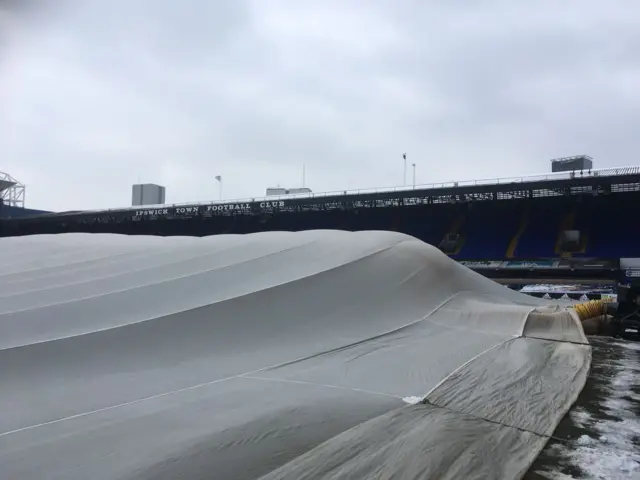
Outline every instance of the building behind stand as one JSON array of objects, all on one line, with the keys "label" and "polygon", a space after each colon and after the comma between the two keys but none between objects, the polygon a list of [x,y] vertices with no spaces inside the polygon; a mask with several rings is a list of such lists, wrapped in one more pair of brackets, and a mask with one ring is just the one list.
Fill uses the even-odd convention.
[{"label": "building behind stand", "polygon": [[165,204],[165,195],[166,191],[165,187],[155,184],[136,184],[132,186],[132,206],[155,205],[161,205]]}]

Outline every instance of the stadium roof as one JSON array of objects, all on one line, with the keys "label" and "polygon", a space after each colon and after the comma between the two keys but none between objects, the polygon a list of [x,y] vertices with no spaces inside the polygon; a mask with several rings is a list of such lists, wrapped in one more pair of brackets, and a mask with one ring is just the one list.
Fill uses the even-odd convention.
[{"label": "stadium roof", "polygon": [[152,209],[171,207],[182,207],[198,205],[251,203],[280,200],[318,200],[337,197],[352,196],[400,194],[404,196],[408,196],[421,192],[446,191],[458,192],[471,191],[493,191],[497,189],[508,191],[521,188],[531,188],[531,185],[576,182],[580,182],[584,184],[596,184],[607,178],[619,178],[627,182],[629,177],[633,177],[635,183],[640,177],[640,166],[628,166],[602,169],[595,169],[588,171],[547,173],[539,175],[447,182],[390,187],[322,192],[316,192],[260,197],[229,199],[217,201],[189,202],[161,205],[152,205],[84,211],[84,213],[95,212]]},{"label": "stadium roof", "polygon": [[171,218],[197,216],[254,214],[295,211],[331,210],[341,208],[358,208],[415,205],[427,203],[448,203],[462,201],[479,201],[589,194],[608,191],[612,193],[640,191],[640,166],[632,166],[585,171],[548,173],[541,175],[441,183],[411,186],[299,194],[216,201],[155,205],[93,210],[62,212],[40,216],[51,218],[75,216],[119,216],[154,218],[158,217]]},{"label": "stadium roof", "polygon": [[14,181],[12,181],[0,179],[0,192],[3,192],[8,189],[12,187],[18,183]]},{"label": "stadium roof", "polygon": [[[483,191],[491,191],[501,187],[507,190],[520,187],[527,188],[532,185],[554,182],[582,181],[595,184],[603,178],[608,178],[640,176],[640,166],[627,166],[586,171],[557,172],[526,176],[443,182],[438,183],[409,185],[404,186],[321,192],[315,192],[247,198],[229,199],[218,201],[188,202],[169,205],[149,205],[125,208],[130,210],[135,209],[154,208],[171,206],[175,207],[193,205],[226,204],[249,203],[280,200],[316,199],[349,196],[397,194],[411,195],[416,192],[449,190],[462,192],[466,190]],[[113,210],[125,210],[123,209],[109,209]]]}]

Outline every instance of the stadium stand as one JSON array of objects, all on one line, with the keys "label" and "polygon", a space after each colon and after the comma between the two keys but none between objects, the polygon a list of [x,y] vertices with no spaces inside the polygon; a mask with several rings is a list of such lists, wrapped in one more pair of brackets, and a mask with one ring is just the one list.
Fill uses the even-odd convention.
[{"label": "stadium stand", "polygon": [[42,233],[84,232],[166,235],[205,235],[283,230],[293,231],[315,229],[372,230],[390,230],[408,234],[441,248],[456,260],[464,261],[560,259],[640,257],[640,223],[636,222],[640,200],[640,167],[604,170],[579,176],[572,173],[546,175],[534,178],[498,179],[493,182],[470,182],[466,184],[441,184],[414,190],[394,190],[368,192],[317,194],[270,200],[253,199],[235,202],[181,205],[45,215],[38,211],[4,207],[0,213],[0,236]]},{"label": "stadium stand", "polygon": [[[514,258],[528,258],[551,257],[556,256],[554,252],[556,239],[559,233],[562,219],[565,214],[567,206],[561,202],[545,199],[532,202],[528,207],[528,220],[527,225],[524,229],[515,248],[514,253]],[[518,223],[520,223],[526,211],[522,207]],[[518,231],[517,226],[513,231],[514,236]]]},{"label": "stadium stand", "polygon": [[640,204],[640,194],[628,194],[624,196],[614,196],[604,199],[591,198],[580,206],[580,213],[577,218],[577,227],[586,233],[587,241],[585,250],[582,256],[619,257],[640,257],[640,222],[638,222],[638,208]]},{"label": "stadium stand", "polygon": [[457,259],[500,259],[505,257],[511,239],[517,232],[519,219],[522,214],[523,206],[521,202],[515,201],[508,201],[504,203],[469,204],[467,211],[466,221],[461,230],[464,242],[458,254],[451,256]]},{"label": "stadium stand", "polygon": [[39,210],[16,207],[0,203],[0,219],[13,219],[33,217],[51,212]]},{"label": "stadium stand", "polygon": [[[640,255],[640,223],[636,222],[640,195],[629,193],[622,196],[597,197],[574,199],[539,199],[502,205],[488,205],[470,210],[465,244],[457,258],[462,259],[503,259],[521,258],[530,259],[556,257],[636,257]],[[564,230],[576,230],[580,232],[580,245],[577,251],[567,252],[562,249],[560,239]],[[503,248],[506,237],[510,238],[507,246]]]}]

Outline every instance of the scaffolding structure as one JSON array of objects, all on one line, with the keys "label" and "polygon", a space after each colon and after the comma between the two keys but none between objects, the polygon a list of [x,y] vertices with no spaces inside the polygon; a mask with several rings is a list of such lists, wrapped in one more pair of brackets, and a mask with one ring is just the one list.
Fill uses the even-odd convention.
[{"label": "scaffolding structure", "polygon": [[24,184],[21,183],[10,175],[0,171],[0,198],[2,204],[14,207],[24,208],[25,204],[25,192],[26,188]]}]

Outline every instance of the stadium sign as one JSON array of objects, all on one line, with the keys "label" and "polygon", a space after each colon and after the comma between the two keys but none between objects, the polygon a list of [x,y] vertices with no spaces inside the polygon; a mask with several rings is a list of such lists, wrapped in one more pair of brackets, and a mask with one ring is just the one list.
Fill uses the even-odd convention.
[{"label": "stadium sign", "polygon": [[241,204],[228,204],[214,205],[210,205],[206,207],[206,212],[217,212],[230,211],[247,210],[245,211],[251,210],[251,203],[243,203]]},{"label": "stadium sign", "polygon": [[504,261],[459,261],[460,264],[467,267],[471,269],[492,269],[499,268],[503,265]]},{"label": "stadium sign", "polygon": [[640,269],[640,258],[621,258],[620,260],[620,264],[621,268],[626,269]]},{"label": "stadium sign", "polygon": [[560,259],[556,267],[563,270],[599,270],[616,269],[617,267],[612,260],[596,258],[569,258],[567,259]]},{"label": "stadium sign", "polygon": [[537,260],[535,261],[509,261],[505,263],[503,267],[509,269],[549,269],[554,268],[557,264],[556,260]]},{"label": "stadium sign", "polygon": [[141,209],[134,211],[134,218],[139,219],[153,217],[151,218],[166,217],[179,217],[208,216],[227,213],[237,213],[268,212],[285,206],[285,201],[280,200],[278,201],[268,201],[252,203],[221,204],[203,205],[196,205],[179,207]]},{"label": "stadium sign", "polygon": [[135,216],[143,217],[144,216],[159,216],[166,215],[169,213],[169,209],[164,208],[162,209],[151,209],[139,210],[135,212]]}]

